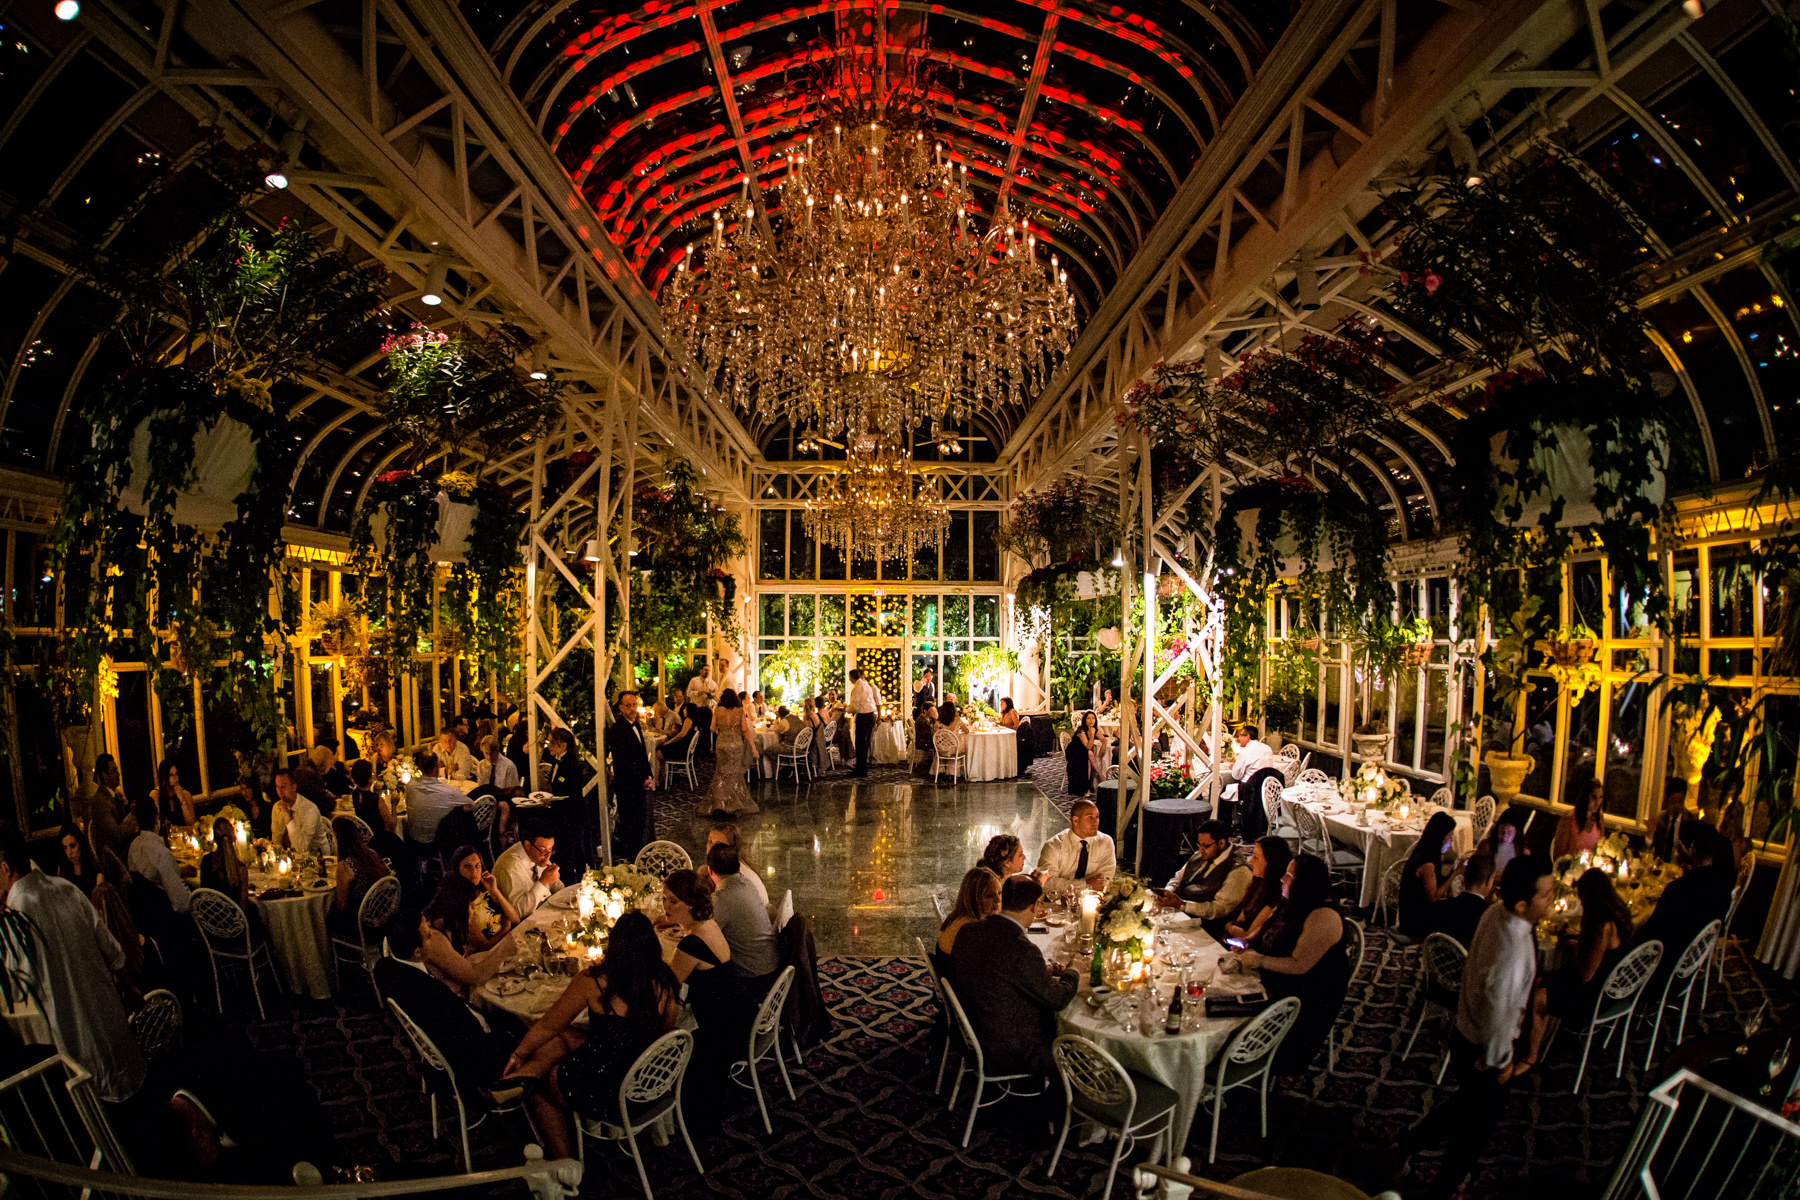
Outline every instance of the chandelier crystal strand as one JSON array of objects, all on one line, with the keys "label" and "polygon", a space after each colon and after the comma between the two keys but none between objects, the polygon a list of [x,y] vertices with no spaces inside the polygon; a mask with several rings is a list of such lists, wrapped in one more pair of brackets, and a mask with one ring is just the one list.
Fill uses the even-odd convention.
[{"label": "chandelier crystal strand", "polygon": [[930,479],[915,472],[911,459],[899,450],[859,441],[851,446],[843,472],[820,485],[820,496],[807,504],[802,523],[810,536],[853,557],[884,560],[901,555],[911,557],[920,547],[935,545],[949,523],[949,508]]},{"label": "chandelier crystal strand", "polygon": [[871,433],[890,445],[907,446],[922,425],[951,431],[977,408],[1026,400],[1070,346],[1076,325],[1072,294],[1057,255],[1042,256],[1032,225],[1002,209],[985,234],[966,173],[908,117],[831,125],[790,150],[778,193],[781,230],[772,240],[761,235],[747,191],[735,212],[715,211],[711,235],[681,259],[662,300],[667,324],[718,387],[739,406],[766,415],[784,414],[811,439]]}]

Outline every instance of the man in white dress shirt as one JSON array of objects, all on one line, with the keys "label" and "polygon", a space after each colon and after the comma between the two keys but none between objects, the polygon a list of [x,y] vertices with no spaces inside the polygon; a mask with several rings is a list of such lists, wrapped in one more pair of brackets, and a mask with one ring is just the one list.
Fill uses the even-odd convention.
[{"label": "man in white dress shirt", "polygon": [[516,797],[522,790],[520,775],[517,767],[511,760],[500,753],[500,742],[494,734],[483,736],[480,745],[483,755],[476,765],[476,781],[479,786],[490,786],[506,797]]},{"label": "man in white dress shirt", "polygon": [[1256,729],[1248,724],[1237,727],[1234,737],[1237,750],[1233,761],[1224,768],[1223,778],[1231,781],[1224,789],[1221,799],[1233,801],[1237,798],[1237,784],[1246,780],[1257,771],[1274,766],[1274,753],[1269,746],[1258,739]]},{"label": "man in white dress shirt", "polygon": [[421,774],[407,784],[405,790],[407,805],[407,836],[413,843],[429,846],[434,842],[439,824],[448,813],[470,804],[469,797],[454,785],[437,777],[438,764],[435,755],[428,752],[419,755],[415,761]]},{"label": "man in white dress shirt", "polygon": [[117,1103],[131,1099],[143,1085],[148,1069],[128,1024],[121,991],[136,999],[136,993],[126,976],[122,947],[105,927],[97,910],[73,883],[45,875],[30,859],[25,839],[12,825],[0,825],[0,904],[30,917],[42,937],[29,969],[57,1048],[92,1075],[101,1100]]},{"label": "man in white dress shirt", "polygon": [[128,848],[126,865],[134,877],[162,891],[167,897],[170,907],[175,913],[182,914],[189,912],[192,892],[184,880],[160,829],[156,802],[154,796],[147,794],[139,799],[135,813],[140,830]]},{"label": "man in white dress shirt", "polygon": [[851,777],[866,777],[873,754],[873,745],[876,716],[880,706],[880,692],[860,669],[852,669],[849,678],[853,682],[847,707],[855,720],[855,748],[857,761]]},{"label": "man in white dress shirt", "polygon": [[1116,871],[1116,853],[1113,838],[1099,832],[1100,816],[1097,804],[1082,798],[1075,802],[1070,812],[1070,827],[1045,842],[1041,850],[1038,867],[1041,881],[1047,893],[1056,894],[1084,887],[1096,890],[1104,889]]},{"label": "man in white dress shirt", "polygon": [[444,729],[438,734],[436,743],[438,760],[442,777],[454,781],[475,781],[478,776],[475,758],[467,746],[459,740],[453,729]]},{"label": "man in white dress shirt", "polygon": [[689,680],[686,689],[688,703],[711,707],[715,705],[720,691],[720,684],[711,677],[711,668],[709,664],[702,663],[697,674]]},{"label": "man in white dress shirt", "polygon": [[271,815],[271,839],[274,846],[296,854],[308,854],[320,859],[334,853],[329,825],[318,805],[307,797],[298,793],[295,780],[285,767],[273,773],[277,802]]},{"label": "man in white dress shirt", "polygon": [[561,886],[558,867],[552,860],[554,848],[554,829],[548,814],[534,810],[521,813],[518,819],[519,841],[500,854],[494,864],[492,873],[502,893],[513,906],[521,920],[531,914]]}]

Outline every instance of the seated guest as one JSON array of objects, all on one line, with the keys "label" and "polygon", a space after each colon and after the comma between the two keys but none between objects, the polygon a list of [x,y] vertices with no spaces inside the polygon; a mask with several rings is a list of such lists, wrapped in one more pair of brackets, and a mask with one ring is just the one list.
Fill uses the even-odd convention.
[{"label": "seated guest", "polygon": [[423,752],[415,759],[420,774],[405,786],[407,805],[407,837],[413,843],[428,846],[433,843],[440,823],[448,813],[469,806],[469,798],[461,790],[437,777],[439,766],[437,757],[429,752]]},{"label": "seated guest", "polygon": [[221,817],[213,820],[212,835],[215,848],[206,854],[200,862],[198,876],[200,886],[221,892],[235,901],[248,915],[252,915],[248,866],[240,858],[235,829],[230,821]]},{"label": "seated guest", "polygon": [[466,745],[459,740],[453,728],[439,731],[436,740],[436,756],[438,763],[438,774],[446,780],[467,782],[476,780],[477,772],[474,756]]},{"label": "seated guest", "polygon": [[1229,833],[1222,821],[1211,819],[1200,824],[1195,837],[1195,852],[1158,898],[1158,904],[1165,908],[1178,908],[1190,915],[1201,919],[1203,927],[1216,939],[1222,934],[1227,919],[1237,913],[1253,881],[1251,869],[1236,862]]},{"label": "seated guest", "polygon": [[396,869],[404,869],[411,861],[411,852],[397,832],[398,821],[385,794],[373,788],[374,769],[371,760],[360,759],[350,765],[352,806],[356,816],[368,826],[371,835],[366,839],[377,855],[395,864]]},{"label": "seated guest", "polygon": [[1095,707],[1096,713],[1100,715],[1110,714],[1116,705],[1112,689],[1106,688],[1099,703]]},{"label": "seated guest", "polygon": [[1753,846],[1745,827],[1745,806],[1741,798],[1730,801],[1725,807],[1719,818],[1718,831],[1732,850],[1731,858],[1734,879],[1745,876],[1752,860]]},{"label": "seated guest", "polygon": [[522,712],[515,711],[511,716],[505,739],[505,756],[513,765],[522,780],[529,770],[529,725]]},{"label": "seated guest", "polygon": [[687,1001],[698,1028],[687,1097],[698,1099],[696,1118],[706,1125],[716,1124],[730,1066],[744,1052],[756,1009],[732,956],[729,942],[713,917],[713,895],[706,881],[693,870],[676,870],[663,881],[663,913],[682,933],[670,965],[677,980],[687,986]]},{"label": "seated guest", "polygon": [[335,797],[325,785],[323,778],[308,762],[303,762],[292,769],[292,778],[298,795],[311,801],[323,812],[328,813],[333,811],[336,806]]},{"label": "seated guest", "polygon": [[1454,817],[1440,810],[1432,815],[1410,853],[1401,876],[1398,898],[1398,920],[1401,931],[1415,939],[1421,939],[1435,927],[1434,905],[1448,898],[1449,871],[1443,865],[1444,856],[1451,851],[1456,827]]},{"label": "seated guest", "polygon": [[777,707],[774,729],[777,736],[776,743],[759,751],[765,776],[772,773],[781,754],[792,754],[799,730],[803,726],[784,704]]},{"label": "seated guest", "polygon": [[109,850],[122,857],[139,831],[131,806],[120,791],[121,775],[115,759],[111,754],[102,753],[96,756],[94,770],[94,787],[87,800],[77,804],[77,815],[81,817],[87,831],[90,845],[98,856]]},{"label": "seated guest", "polygon": [[245,814],[251,841],[271,838],[271,820],[273,805],[255,779],[247,774],[239,778],[237,804]]},{"label": "seated guest", "polygon": [[753,720],[761,720],[766,716],[767,705],[763,693],[758,689],[752,693],[750,700],[745,703],[745,707]]},{"label": "seated guest", "polygon": [[1550,854],[1553,859],[1595,850],[1605,832],[1603,818],[1604,786],[1601,780],[1593,779],[1585,783],[1577,782],[1570,787],[1571,810],[1558,823]]},{"label": "seated guest", "polygon": [[[576,975],[549,1011],[531,1027],[504,1064],[505,1076],[491,1091],[496,1102],[505,1103],[526,1091],[534,1126],[551,1158],[573,1158],[577,1136],[570,1113],[590,1121],[619,1122],[618,1097],[624,1077],[639,1055],[657,1038],[674,1028],[679,1012],[679,983],[662,958],[661,944],[649,920],[639,912],[627,912],[612,926],[603,958]],[[574,1022],[583,1012],[588,1017],[585,1030]],[[694,1089],[685,1088],[684,1101],[693,1102]]]},{"label": "seated guest", "polygon": [[658,788],[665,786],[667,763],[671,761],[685,761],[689,753],[689,748],[698,732],[692,713],[693,706],[684,704],[681,715],[681,722],[674,735],[666,739],[656,747],[656,781]]},{"label": "seated guest", "polygon": [[936,758],[933,738],[937,727],[936,710],[931,704],[920,703],[914,713],[914,741],[919,753],[915,774],[930,775]]},{"label": "seated guest", "polygon": [[487,869],[484,853],[472,844],[457,847],[445,860],[446,879],[452,875],[459,876],[473,886],[473,891],[468,901],[465,945],[473,952],[485,951],[497,944],[519,921],[519,916],[498,885],[492,872]]},{"label": "seated guest", "polygon": [[1286,869],[1293,856],[1287,842],[1280,837],[1264,836],[1253,844],[1250,865],[1252,880],[1236,912],[1229,918],[1225,927],[1226,936],[1246,941],[1258,933],[1280,905]]},{"label": "seated guest", "polygon": [[416,946],[408,959],[463,999],[497,973],[505,960],[515,952],[515,941],[510,936],[491,952],[471,958],[463,954],[460,937],[451,938],[450,929],[466,931],[466,918],[459,924],[454,911],[470,887],[460,876],[448,875],[444,880],[453,881],[458,894],[445,898],[442,887],[423,911],[404,911],[397,916],[389,932],[389,945],[395,954],[401,954],[393,937],[405,926],[415,930],[411,937],[402,939]]},{"label": "seated guest", "polygon": [[941,976],[948,976],[957,935],[966,927],[1000,911],[1000,879],[990,870],[978,865],[965,873],[952,908],[941,924],[934,953],[934,962]]},{"label": "seated guest", "polygon": [[342,761],[338,759],[334,742],[327,740],[314,746],[309,755],[310,764],[319,775],[327,791],[334,796],[348,794],[351,789],[352,780]]},{"label": "seated guest", "polygon": [[1057,1032],[1057,1014],[1071,1002],[1079,986],[1076,972],[1059,965],[1047,970],[1043,956],[1026,934],[1044,894],[1040,885],[1028,876],[1007,877],[1001,888],[1001,912],[965,926],[955,937],[950,977],[956,996],[980,1042],[986,1069],[993,1074],[1027,1074],[1047,1077],[1056,1071],[1049,1051]]},{"label": "seated guest", "polygon": [[172,759],[166,759],[158,766],[157,806],[160,818],[165,826],[192,827],[196,822],[195,797],[181,785],[178,763]]},{"label": "seated guest", "polygon": [[[769,899],[766,887],[755,867],[745,855],[738,826],[732,822],[716,822],[710,827],[702,854],[703,859],[710,854],[713,846],[722,844],[731,847],[737,855],[740,868],[740,879],[754,889],[765,908],[769,907]],[[709,869],[704,872],[716,889],[718,882]]]},{"label": "seated guest", "polygon": [[561,887],[559,869],[552,859],[554,848],[554,829],[547,815],[536,810],[521,813],[517,821],[519,840],[499,855],[494,864],[493,875],[503,896],[521,920],[528,916]]},{"label": "seated guest", "polygon": [[191,890],[185,882],[161,831],[156,798],[147,794],[137,802],[136,815],[140,831],[131,843],[126,862],[134,880],[159,893],[167,900],[168,908],[175,913],[184,914],[190,910]]},{"label": "seated guest", "polygon": [[430,1037],[465,1087],[500,1078],[519,1038],[515,1029],[489,1031],[489,1020],[472,1009],[456,991],[432,975],[419,958],[421,921],[417,910],[402,910],[392,922],[386,938],[389,953],[376,961],[373,970],[375,983],[384,999],[392,999]]},{"label": "seated guest", "polygon": [[1037,875],[1047,893],[1058,895],[1084,888],[1103,890],[1116,872],[1115,848],[1111,836],[1099,831],[1100,815],[1097,805],[1087,799],[1074,801],[1070,814],[1070,827],[1045,842],[1041,850]]},{"label": "seated guest", "polygon": [[[1573,1029],[1584,1029],[1592,1018],[1606,978],[1631,947],[1635,932],[1629,908],[1615,891],[1609,873],[1598,868],[1588,868],[1577,880],[1576,893],[1583,907],[1579,935],[1565,942],[1566,964],[1548,977],[1534,995],[1534,1013],[1553,1015]],[[1534,1029],[1541,1027],[1541,1021],[1534,1023]]]},{"label": "seated guest", "polygon": [[55,865],[54,877],[71,882],[86,895],[91,895],[99,870],[96,860],[80,829],[72,823],[64,823],[59,834],[59,853]]},{"label": "seated guest", "polygon": [[1649,847],[1656,857],[1666,862],[1676,862],[1680,858],[1681,826],[1694,815],[1687,808],[1689,787],[1685,779],[1671,776],[1666,783],[1660,810],[1653,821]]},{"label": "seated guest", "polygon": [[1274,752],[1267,744],[1259,739],[1257,728],[1247,724],[1238,726],[1233,736],[1237,749],[1234,757],[1223,769],[1221,779],[1230,781],[1222,794],[1222,799],[1235,801],[1238,797],[1238,784],[1245,782],[1258,771],[1272,767],[1274,763]]},{"label": "seated guest", "polygon": [[1531,851],[1526,835],[1534,814],[1532,808],[1514,803],[1504,811],[1490,830],[1480,849],[1492,855],[1495,860],[1497,877],[1503,877],[1507,866],[1515,857],[1530,855]]},{"label": "seated guest", "polygon": [[1667,884],[1651,915],[1637,932],[1637,941],[1660,940],[1664,947],[1663,957],[1644,995],[1658,996],[1670,971],[1693,938],[1712,921],[1725,918],[1735,884],[1730,845],[1716,830],[1699,819],[1684,823],[1683,875]]},{"label": "seated guest", "polygon": [[[119,944],[102,924],[98,910],[72,883],[47,876],[32,863],[24,836],[12,824],[0,822],[0,904],[32,919],[47,949],[37,980],[37,997],[58,1049],[92,1075],[99,1097],[113,1103],[130,1100],[143,1085],[148,1070],[127,1021],[122,995],[136,1004],[136,990],[124,976],[125,960]],[[155,799],[145,798],[153,819]]]},{"label": "seated guest", "polygon": [[476,781],[479,788],[491,788],[498,796],[508,798],[517,796],[522,792],[521,776],[511,760],[502,755],[499,739],[490,733],[481,739],[480,746],[482,757],[476,765]]},{"label": "seated guest", "polygon": [[316,802],[299,792],[298,786],[301,781],[297,773],[279,767],[273,774],[277,800],[271,815],[271,841],[275,847],[296,854],[308,854],[320,859],[331,854],[330,831],[322,810]]},{"label": "seated guest", "polygon": [[1021,842],[1016,836],[1009,834],[997,834],[990,838],[978,865],[988,870],[1001,880],[1024,871],[1026,858]]},{"label": "seated guest", "polygon": [[357,940],[361,934],[360,924],[361,906],[370,888],[391,873],[387,865],[366,841],[359,826],[347,817],[340,817],[333,820],[332,827],[339,853],[335,875],[333,905],[327,913],[327,925],[336,934],[349,940]]},{"label": "seated guest", "polygon": [[706,851],[707,868],[715,885],[712,899],[714,919],[725,936],[732,962],[736,963],[750,994],[759,1000],[773,984],[779,967],[776,942],[776,931],[769,913],[765,892],[758,888],[753,874],[742,870],[737,850],[733,846],[721,842],[711,844]]},{"label": "seated guest", "polygon": [[1283,883],[1283,901],[1274,916],[1239,957],[1245,967],[1259,971],[1265,988],[1273,1000],[1295,995],[1303,1002],[1298,1018],[1278,1051],[1275,1068],[1281,1074],[1304,1072],[1331,1031],[1351,980],[1345,942],[1346,924],[1330,900],[1329,869],[1323,860],[1305,855],[1290,862]]},{"label": "seated guest", "polygon": [[1002,727],[1016,731],[1020,727],[1021,718],[1010,697],[1001,697],[997,723]]},{"label": "seated guest", "polygon": [[1493,855],[1486,853],[1477,853],[1469,859],[1463,870],[1463,889],[1459,894],[1433,907],[1434,930],[1449,935],[1466,949],[1471,946],[1475,930],[1491,902],[1497,878]]}]

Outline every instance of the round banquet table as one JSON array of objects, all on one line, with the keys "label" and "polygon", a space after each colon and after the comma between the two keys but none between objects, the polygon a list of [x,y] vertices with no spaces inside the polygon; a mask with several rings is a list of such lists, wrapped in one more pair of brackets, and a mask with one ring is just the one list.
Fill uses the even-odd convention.
[{"label": "round banquet table", "polygon": [[989,731],[972,731],[965,736],[966,756],[966,778],[971,781],[981,781],[1012,778],[1018,774],[1016,730],[1001,728]]},{"label": "round banquet table", "polygon": [[[1107,1009],[1090,1006],[1087,964],[1077,963],[1082,979],[1077,996],[1058,1016],[1059,1032],[1077,1034],[1098,1044],[1125,1066],[1166,1084],[1179,1095],[1175,1145],[1186,1145],[1189,1130],[1200,1103],[1207,1065],[1246,1017],[1202,1017],[1193,1030],[1173,1035],[1163,1033],[1160,1017],[1148,1031],[1142,1026],[1128,1035]],[[1163,924],[1170,946],[1193,952],[1196,957],[1191,969],[1205,984],[1208,995],[1225,995],[1227,991],[1260,990],[1260,982],[1253,971],[1222,975],[1216,967],[1227,951],[1201,929],[1198,921]],[[1072,926],[1029,935],[1051,962],[1066,956],[1067,939],[1074,931]],[[1173,980],[1159,987],[1160,1012],[1167,1011]]]},{"label": "round banquet table", "polygon": [[[333,995],[336,984],[336,961],[331,951],[325,918],[334,900],[334,889],[327,887],[304,891],[300,896],[255,900],[278,975],[294,995],[309,995],[315,999],[328,999]],[[273,879],[252,872],[252,882],[259,888]]]},{"label": "round banquet table", "polygon": [[879,765],[894,764],[906,761],[908,754],[906,723],[898,719],[877,722],[872,745],[873,761]]},{"label": "round banquet table", "polygon": [[[1358,905],[1367,908],[1377,904],[1382,876],[1391,865],[1406,858],[1419,837],[1428,818],[1424,805],[1415,799],[1413,815],[1406,821],[1397,823],[1380,816],[1365,818],[1368,823],[1361,824],[1332,786],[1291,786],[1280,793],[1285,803],[1303,805],[1321,816],[1331,837],[1365,855]],[[1473,853],[1474,845],[1470,812],[1447,809],[1456,822],[1452,848],[1458,858]]]},{"label": "round banquet table", "polygon": [[[503,970],[471,993],[471,1003],[483,1008],[508,1012],[529,1026],[545,1015],[568,986],[570,977],[556,974],[526,976],[520,971]],[[486,955],[498,955],[503,964],[517,956],[523,946],[520,935],[533,930],[543,931],[551,938],[557,938],[559,924],[564,931],[576,920],[575,901],[578,884],[561,890],[524,919],[504,940],[475,960],[485,964]],[[680,936],[679,931],[671,928],[659,931],[665,961],[672,961]],[[576,1025],[585,1025],[587,1017],[585,1011],[576,1018]],[[694,1028],[684,1011],[683,1027]]]},{"label": "round banquet table", "polygon": [[752,726],[756,741],[762,779],[771,779],[775,777],[776,759],[781,734],[771,725],[766,727],[760,723]]}]

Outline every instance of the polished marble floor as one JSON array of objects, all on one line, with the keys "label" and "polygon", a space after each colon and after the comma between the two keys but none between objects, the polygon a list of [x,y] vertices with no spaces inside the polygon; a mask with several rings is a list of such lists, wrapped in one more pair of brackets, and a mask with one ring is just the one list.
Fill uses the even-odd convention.
[{"label": "polished marble floor", "polygon": [[[763,876],[773,900],[792,888],[796,911],[811,918],[820,955],[916,955],[915,936],[931,941],[938,925],[930,899],[935,890],[948,907],[964,872],[977,861],[989,838],[1002,832],[1018,835],[1032,863],[1042,843],[1068,825],[1063,813],[1028,779],[938,787],[926,779],[854,780],[840,776],[801,786],[762,784],[755,797],[761,812],[739,820],[747,856]],[[697,854],[711,821],[702,813],[679,818],[667,835]]]}]

